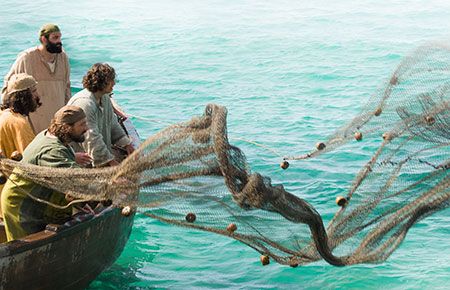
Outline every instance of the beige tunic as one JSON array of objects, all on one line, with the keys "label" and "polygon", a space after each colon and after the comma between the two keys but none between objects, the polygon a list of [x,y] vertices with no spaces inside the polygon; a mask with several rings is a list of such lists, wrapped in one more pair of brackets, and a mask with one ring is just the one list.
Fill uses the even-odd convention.
[{"label": "beige tunic", "polygon": [[70,90],[70,70],[68,57],[64,51],[56,55],[54,72],[51,72],[49,65],[42,56],[37,47],[21,52],[4,80],[4,85],[2,89],[2,94],[5,94],[7,83],[12,75],[20,73],[26,73],[34,77],[37,82],[37,90],[40,95],[42,104],[35,112],[30,114],[32,125],[36,134],[41,131],[47,128],[55,112],[66,104],[71,95]]}]

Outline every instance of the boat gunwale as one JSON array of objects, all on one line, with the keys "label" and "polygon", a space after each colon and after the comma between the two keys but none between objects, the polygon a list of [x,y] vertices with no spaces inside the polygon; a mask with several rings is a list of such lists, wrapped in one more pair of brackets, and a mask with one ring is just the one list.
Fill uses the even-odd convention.
[{"label": "boat gunwale", "polygon": [[[27,236],[21,239],[6,242],[0,245],[0,259],[15,255],[56,241],[61,239],[67,237],[80,233],[84,230],[91,227],[91,225],[107,219],[121,213],[121,209],[117,208],[109,207],[95,215],[90,215],[88,214],[83,216],[85,219],[81,221],[77,221],[73,224],[65,226],[66,225],[59,225],[62,229],[55,231],[45,229],[39,232]],[[125,218],[134,219],[134,213]],[[68,223],[75,221],[75,219],[71,219]],[[33,237],[38,237],[34,239]]]}]

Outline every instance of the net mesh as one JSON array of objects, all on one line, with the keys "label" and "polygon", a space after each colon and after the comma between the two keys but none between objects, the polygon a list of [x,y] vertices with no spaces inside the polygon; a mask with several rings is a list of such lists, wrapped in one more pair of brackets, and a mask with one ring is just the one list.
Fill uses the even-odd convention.
[{"label": "net mesh", "polygon": [[436,43],[421,47],[403,60],[383,87],[375,92],[360,114],[308,154],[284,158],[288,160],[312,158],[352,141],[364,138],[380,144],[371,158],[356,176],[346,196],[338,201],[341,206],[326,228],[315,207],[299,197],[286,191],[282,185],[272,185],[270,178],[251,171],[242,151],[228,142],[226,122],[227,109],[213,104],[207,106],[203,115],[169,127],[146,140],[138,149],[118,166],[99,169],[67,169],[39,167],[1,158],[1,170],[8,175],[12,172],[40,184],[85,200],[112,200],[116,206],[136,206],[147,216],[172,224],[216,233],[236,239],[282,264],[294,266],[305,264],[323,259],[333,265],[340,266],[361,263],[376,263],[384,261],[401,243],[411,226],[419,220],[449,205],[449,154],[450,128],[449,124],[450,48]]}]

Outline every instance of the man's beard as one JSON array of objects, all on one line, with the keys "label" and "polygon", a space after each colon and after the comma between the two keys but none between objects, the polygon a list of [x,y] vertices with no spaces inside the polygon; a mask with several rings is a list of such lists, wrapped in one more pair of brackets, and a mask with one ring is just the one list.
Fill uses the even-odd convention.
[{"label": "man's beard", "polygon": [[46,50],[50,53],[54,54],[55,53],[61,53],[62,51],[62,42],[54,43],[53,43],[49,41],[46,45]]},{"label": "man's beard", "polygon": [[34,112],[43,104],[40,102],[40,98],[31,97],[33,98],[31,106],[30,112]]},{"label": "man's beard", "polygon": [[74,135],[73,133],[69,133],[70,138],[73,142],[80,143],[81,143],[85,141],[85,138],[84,133],[80,135]]}]

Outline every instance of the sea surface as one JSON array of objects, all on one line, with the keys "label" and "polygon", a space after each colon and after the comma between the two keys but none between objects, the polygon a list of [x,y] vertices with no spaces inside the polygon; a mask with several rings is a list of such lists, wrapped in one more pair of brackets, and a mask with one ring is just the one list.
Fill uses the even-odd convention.
[{"label": "sea surface", "polygon": [[[327,221],[337,209],[334,203],[336,195],[345,193],[358,169],[367,161],[372,152],[354,145],[342,149],[335,159],[331,153],[313,161],[291,162],[291,167],[285,171],[279,169],[280,156],[304,153],[357,114],[368,99],[390,75],[402,58],[423,43],[450,39],[450,1],[371,0],[367,1],[300,1],[150,0],[7,1],[3,0],[0,10],[0,75],[5,75],[20,51],[39,44],[37,34],[42,23],[55,22],[62,28],[64,47],[70,58],[72,87],[81,87],[82,76],[94,62],[107,62],[116,68],[119,81],[115,88],[115,98],[130,115],[143,139],[174,123],[202,114],[206,103],[216,103],[228,107],[228,126],[230,141],[244,151],[253,170],[269,176],[275,184],[282,184],[291,192],[309,201]],[[398,250],[383,264],[364,264],[341,268],[333,267],[322,261],[294,269],[273,263],[265,267],[261,266],[258,253],[244,245],[229,238],[168,225],[138,214],[128,243],[119,259],[90,285],[89,289],[205,289],[209,288],[260,289],[450,289],[450,212],[449,208],[421,221],[412,228]],[[241,140],[243,139],[262,144],[265,148]]]}]

